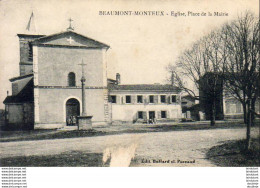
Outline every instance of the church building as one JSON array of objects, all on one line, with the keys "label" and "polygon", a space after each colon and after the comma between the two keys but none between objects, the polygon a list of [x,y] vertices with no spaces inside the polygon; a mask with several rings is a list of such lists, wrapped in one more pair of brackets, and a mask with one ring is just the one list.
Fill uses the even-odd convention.
[{"label": "church building", "polygon": [[76,125],[75,117],[80,115],[82,111],[82,106],[81,77],[84,75],[86,79],[85,86],[85,101],[87,114],[93,116],[92,121],[94,125],[106,125],[110,124],[114,121],[128,121],[134,123],[140,121],[145,122],[149,119],[154,121],[155,118],[159,120],[164,119],[172,119],[177,120],[181,117],[180,90],[174,86],[168,85],[121,85],[118,81],[107,78],[107,70],[106,53],[109,48],[108,45],[75,32],[70,21],[70,25],[67,31],[46,36],[36,34],[32,14],[26,29],[28,33],[18,34],[20,46],[20,60],[19,65],[20,75],[10,79],[12,86],[12,95],[6,97],[4,101],[5,107],[6,124],[9,126],[17,126],[37,129],[38,128],[60,128],[69,125]]}]

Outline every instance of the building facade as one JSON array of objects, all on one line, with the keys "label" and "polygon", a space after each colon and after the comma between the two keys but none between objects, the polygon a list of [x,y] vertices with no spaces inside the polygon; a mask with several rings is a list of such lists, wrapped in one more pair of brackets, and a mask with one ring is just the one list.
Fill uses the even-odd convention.
[{"label": "building facade", "polygon": [[[31,25],[33,22],[33,13],[28,24],[26,34],[18,34],[20,45],[20,60],[19,64],[20,72],[20,76],[10,79],[12,86],[12,95],[6,97],[4,101],[5,109],[6,124],[10,126],[15,126],[31,128],[57,128],[76,124],[75,117],[80,115],[82,110],[82,93],[81,78],[84,73],[86,80],[85,84],[86,96],[85,100],[87,115],[92,117],[93,125],[110,125],[113,121],[130,122],[134,123],[139,121],[148,122],[149,118],[152,122],[164,120],[177,120],[181,115],[180,97],[178,88],[168,85],[136,85],[132,86],[119,84],[120,74],[117,75],[117,81],[107,78],[107,70],[106,53],[110,46],[76,33],[70,25],[67,31],[47,36],[30,33]],[[110,98],[114,100],[109,101]]]},{"label": "building facade", "polygon": [[181,101],[180,90],[176,87],[171,85],[149,84],[131,85],[109,84],[109,90],[110,112],[112,122],[116,123],[120,122],[141,123],[157,123],[171,121],[176,121],[180,120],[181,116]]},{"label": "building facade", "polygon": [[[224,117],[226,119],[242,119],[244,118],[243,107],[241,102],[237,99],[232,96],[228,95],[226,95],[223,97],[223,101]],[[256,114],[260,115],[260,99],[257,99],[255,105],[255,110]],[[257,115],[256,118],[258,118]]]}]

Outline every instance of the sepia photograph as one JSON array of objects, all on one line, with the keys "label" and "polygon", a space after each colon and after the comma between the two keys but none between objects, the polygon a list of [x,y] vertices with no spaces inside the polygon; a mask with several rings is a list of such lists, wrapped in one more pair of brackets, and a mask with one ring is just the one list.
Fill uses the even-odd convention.
[{"label": "sepia photograph", "polygon": [[45,1],[35,0],[0,0],[0,67],[0,167],[260,167],[259,143],[260,109],[260,67],[259,2],[255,0],[218,0],[214,1],[198,0],[146,0],[120,1],[49,0]]}]

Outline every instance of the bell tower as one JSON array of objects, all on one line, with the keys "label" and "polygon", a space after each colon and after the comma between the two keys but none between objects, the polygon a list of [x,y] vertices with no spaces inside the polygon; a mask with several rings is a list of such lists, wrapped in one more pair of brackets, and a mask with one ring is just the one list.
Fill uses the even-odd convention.
[{"label": "bell tower", "polygon": [[20,55],[20,59],[19,66],[20,76],[30,74],[34,73],[33,72],[33,50],[31,42],[35,39],[36,39],[41,37],[45,35],[41,35],[37,34],[36,26],[35,23],[34,16],[33,12],[32,12],[27,25],[25,32],[22,34],[18,34],[19,39]]}]

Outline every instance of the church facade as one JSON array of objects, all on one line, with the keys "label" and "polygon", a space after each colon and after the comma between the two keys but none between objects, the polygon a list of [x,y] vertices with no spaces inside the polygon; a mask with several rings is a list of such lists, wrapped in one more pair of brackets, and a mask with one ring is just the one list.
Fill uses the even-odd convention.
[{"label": "church facade", "polygon": [[[82,111],[81,78],[83,73],[86,79],[85,86],[86,97],[85,101],[87,114],[94,117],[92,119],[93,125],[107,125],[117,120],[122,121],[137,122],[138,119],[178,119],[181,117],[180,96],[180,92],[177,88],[167,85],[150,85],[148,88],[143,85],[136,86],[135,89],[125,90],[125,87],[107,78],[107,70],[106,53],[110,46],[76,33],[70,25],[67,31],[47,36],[34,34],[18,34],[20,45],[20,76],[10,79],[12,86],[12,95],[6,97],[4,101],[6,114],[6,124],[10,126],[24,126],[36,129],[39,128],[57,128],[76,124],[73,118],[80,115]],[[129,102],[124,98],[129,95],[132,96],[132,105],[137,104],[137,97],[143,95],[143,102],[136,105],[139,107],[129,111],[130,105],[121,105]],[[118,100],[122,103],[118,103],[118,108],[110,99],[115,96],[123,98]],[[153,102],[145,100],[150,96],[154,96]],[[162,102],[158,103],[158,98],[162,95]],[[153,108],[147,107],[148,102]],[[123,116],[120,112],[126,112]],[[28,25],[30,27],[31,18]],[[175,102],[168,102],[172,101],[173,97]],[[82,62],[86,65],[81,66]]]}]

